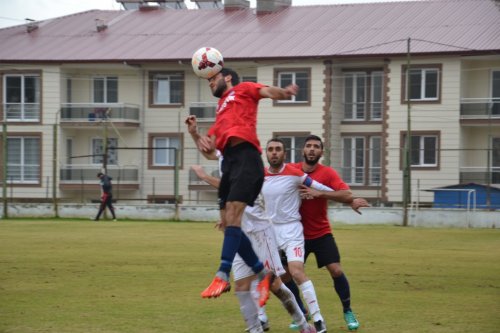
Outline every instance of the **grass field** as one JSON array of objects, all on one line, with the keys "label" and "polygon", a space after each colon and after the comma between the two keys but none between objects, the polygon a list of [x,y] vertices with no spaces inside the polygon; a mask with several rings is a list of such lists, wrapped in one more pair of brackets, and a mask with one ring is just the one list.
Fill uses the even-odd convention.
[{"label": "grass field", "polygon": [[[100,222],[60,220],[0,220],[0,333],[48,332],[53,333],[124,333],[243,332],[244,328],[236,297],[232,293],[215,300],[202,300],[198,294],[210,281],[217,266],[222,236],[210,223],[176,222]],[[351,284],[353,310],[357,312],[361,325],[359,332],[401,332],[423,333],[500,332],[500,230],[424,229],[383,226],[335,226],[335,235],[343,257],[343,266]],[[341,307],[326,271],[317,269],[311,257],[305,269],[315,285],[322,311],[330,332],[347,332],[341,317]],[[290,320],[275,298],[271,298],[267,308],[271,323],[271,333],[292,332],[287,329]]]}]

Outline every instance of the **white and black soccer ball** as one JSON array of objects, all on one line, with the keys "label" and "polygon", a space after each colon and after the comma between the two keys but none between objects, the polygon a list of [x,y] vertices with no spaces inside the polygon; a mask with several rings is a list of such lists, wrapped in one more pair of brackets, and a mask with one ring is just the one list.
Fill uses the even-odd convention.
[{"label": "white and black soccer ball", "polygon": [[194,73],[199,77],[204,79],[208,79],[220,72],[224,65],[222,53],[216,49],[212,47],[202,47],[195,52],[192,57],[192,65]]}]

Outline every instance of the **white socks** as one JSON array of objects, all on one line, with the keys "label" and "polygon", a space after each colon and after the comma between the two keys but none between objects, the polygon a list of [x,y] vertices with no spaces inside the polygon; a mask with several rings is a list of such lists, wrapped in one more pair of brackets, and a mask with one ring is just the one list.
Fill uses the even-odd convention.
[{"label": "white socks", "polygon": [[259,333],[263,332],[261,324],[258,315],[258,308],[252,296],[250,291],[243,291],[239,292],[234,292],[238,298],[240,305],[240,310],[243,316],[248,328],[250,333]]},{"label": "white socks", "polygon": [[320,310],[315,291],[312,281],[308,280],[299,286],[305,301],[306,301],[306,305],[315,322],[320,320],[325,321],[321,315]]}]

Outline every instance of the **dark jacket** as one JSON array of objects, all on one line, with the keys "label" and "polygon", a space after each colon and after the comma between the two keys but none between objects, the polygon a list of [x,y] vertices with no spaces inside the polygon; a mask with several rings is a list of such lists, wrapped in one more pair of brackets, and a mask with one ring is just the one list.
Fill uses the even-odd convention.
[{"label": "dark jacket", "polygon": [[112,185],[111,182],[112,178],[106,175],[103,175],[101,178],[100,183],[103,193],[110,194],[111,194],[112,189]]}]

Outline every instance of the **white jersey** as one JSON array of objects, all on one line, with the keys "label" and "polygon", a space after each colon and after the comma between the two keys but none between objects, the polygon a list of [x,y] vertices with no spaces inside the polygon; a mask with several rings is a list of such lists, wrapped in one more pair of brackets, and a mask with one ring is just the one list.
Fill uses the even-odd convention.
[{"label": "white jersey", "polygon": [[248,234],[249,233],[261,231],[270,227],[271,225],[271,221],[267,215],[265,209],[262,195],[260,193],[253,206],[246,206],[242,218],[242,222],[241,226],[243,231]]},{"label": "white jersey", "polygon": [[261,193],[263,194],[266,205],[265,206],[267,214],[273,223],[287,223],[296,222],[301,220],[299,210],[301,202],[299,188],[302,184],[318,190],[331,191],[332,189],[313,180],[305,173],[301,170],[295,168],[285,163],[278,173],[271,173],[267,167],[265,171],[265,178]]}]

